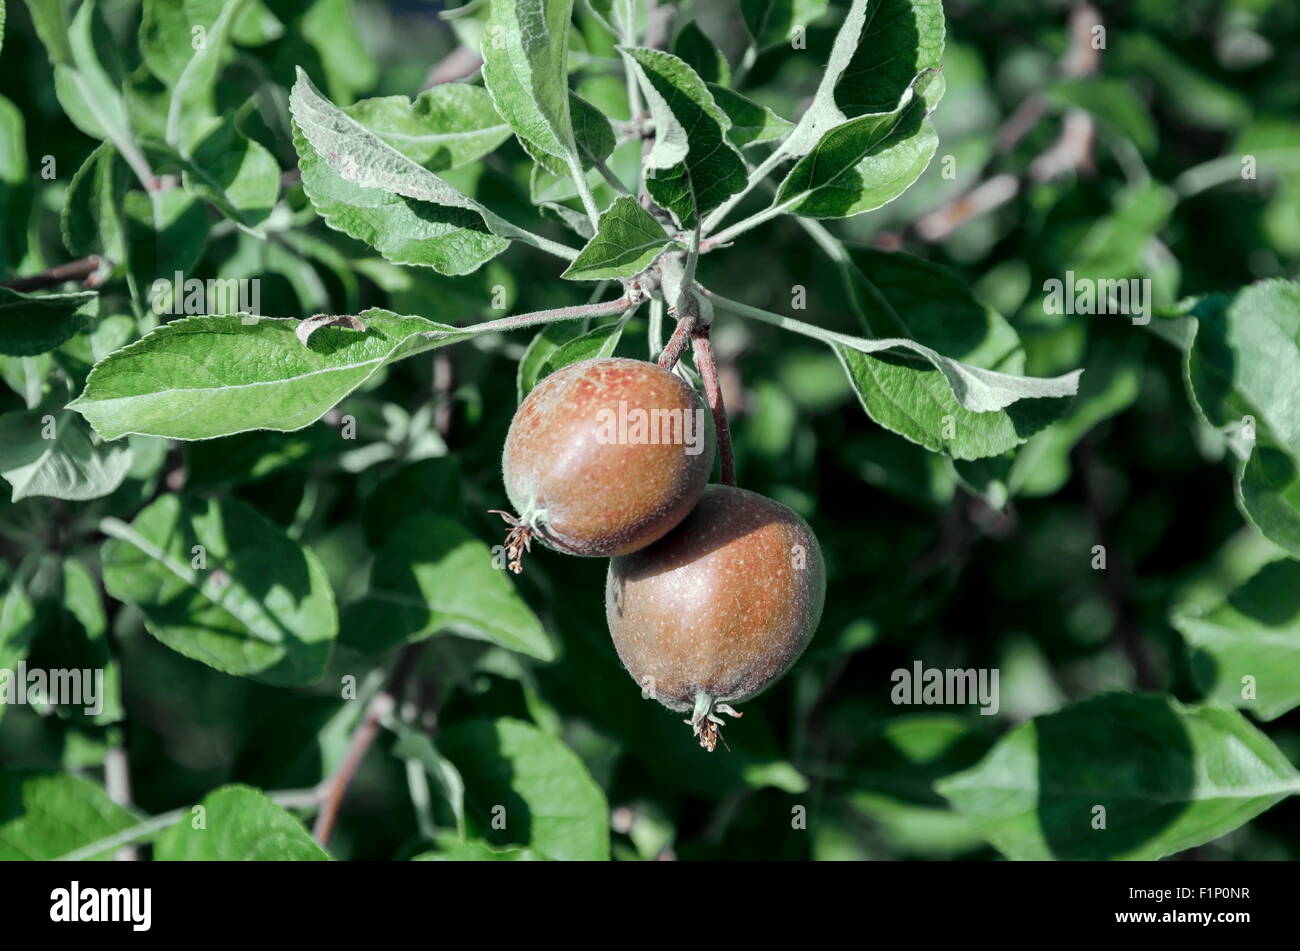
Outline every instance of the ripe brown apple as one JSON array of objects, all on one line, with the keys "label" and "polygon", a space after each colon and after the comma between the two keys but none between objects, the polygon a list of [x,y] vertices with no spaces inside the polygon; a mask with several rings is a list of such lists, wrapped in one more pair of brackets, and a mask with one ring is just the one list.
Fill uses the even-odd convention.
[{"label": "ripe brown apple", "polygon": [[688,517],[662,540],[635,553],[612,559],[607,579],[606,612],[613,643],[625,667],[645,692],[674,711],[692,711],[690,722],[703,747],[711,751],[717,743],[720,713],[741,716],[730,705],[753,697],[780,678],[801,654],[818,626],[825,598],[825,569],[819,545],[809,526],[792,510],[759,494],[730,486],[710,485]]},{"label": "ripe brown apple", "polygon": [[712,467],[714,449],[702,400],[687,382],[653,364],[629,359],[599,358],[569,365],[544,378],[524,399],[512,420],[502,456],[505,488],[518,516],[501,513],[512,526],[508,539],[512,570],[519,573],[521,556],[535,537],[556,550],[576,555],[605,557],[633,552],[661,538],[685,517],[701,496]]}]

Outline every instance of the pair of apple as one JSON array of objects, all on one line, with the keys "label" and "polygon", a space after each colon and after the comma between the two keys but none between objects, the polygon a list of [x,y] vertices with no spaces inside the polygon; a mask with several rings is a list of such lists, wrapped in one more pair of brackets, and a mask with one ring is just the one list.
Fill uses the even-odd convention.
[{"label": "pair of apple", "polygon": [[764,496],[728,485],[707,485],[713,462],[712,441],[694,444],[640,427],[610,429],[611,413],[652,421],[704,419],[699,394],[681,378],[653,364],[630,359],[602,358],[571,364],[545,378],[522,402],[512,421],[503,452],[504,485],[518,516],[502,513],[511,526],[507,543],[513,571],[520,572],[522,555],[534,538],[559,552],[610,559],[606,590],[606,615],[614,645],[625,667],[646,693],[674,711],[691,711],[691,727],[706,750],[716,746],[721,713],[740,716],[731,705],[760,693],[789,670],[815,632],[825,599],[825,572],[820,548],[809,526],[792,510]]}]

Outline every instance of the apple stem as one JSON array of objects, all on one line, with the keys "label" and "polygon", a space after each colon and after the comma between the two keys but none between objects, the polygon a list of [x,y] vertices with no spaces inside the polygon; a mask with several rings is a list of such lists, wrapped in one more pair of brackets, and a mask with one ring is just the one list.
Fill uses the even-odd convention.
[{"label": "apple stem", "polygon": [[720,460],[720,478],[723,485],[736,486],[736,472],[734,454],[722,391],[711,345],[709,324],[697,324],[691,331],[695,362],[704,386],[705,394],[714,418],[717,435]]},{"label": "apple stem", "polygon": [[658,358],[657,364],[660,369],[671,372],[678,362],[691,338],[691,334],[697,322],[694,314],[687,314],[681,316],[674,331],[665,347]]}]

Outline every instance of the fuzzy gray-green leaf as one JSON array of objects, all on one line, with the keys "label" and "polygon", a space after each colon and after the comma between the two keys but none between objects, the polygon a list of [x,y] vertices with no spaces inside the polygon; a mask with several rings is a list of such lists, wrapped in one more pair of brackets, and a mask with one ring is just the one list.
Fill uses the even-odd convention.
[{"label": "fuzzy gray-green leaf", "polygon": [[704,81],[681,59],[663,51],[643,48],[619,48],[627,66],[635,71],[656,126],[654,145],[646,157],[647,189],[658,204],[672,212],[685,228],[745,187],[748,175],[746,163],[728,139],[731,120],[717,104]]},{"label": "fuzzy gray-green leaf", "polygon": [[574,169],[579,158],[571,119],[567,69],[568,37],[573,0],[490,0],[490,12],[481,47],[484,81],[498,111],[525,145]]},{"label": "fuzzy gray-green leaf", "polygon": [[[1002,317],[977,299],[954,274],[941,267],[904,254],[859,251],[847,266],[851,298],[875,349],[834,346],[865,410],[877,423],[930,450],[966,460],[996,456],[1020,444],[1065,413],[1078,386],[1079,371],[1048,380],[1023,376],[1023,354],[1018,335]],[[897,348],[920,356],[889,352],[885,342],[906,333],[906,343]]]},{"label": "fuzzy gray-green leaf", "polygon": [[342,110],[381,139],[414,161],[435,172],[456,168],[477,160],[497,148],[510,134],[510,126],[496,113],[486,89],[464,83],[444,83],[422,92],[413,102],[403,96],[380,97],[362,100]]},{"label": "fuzzy gray-green leaf", "polygon": [[896,111],[882,114],[870,114],[851,119],[828,130],[808,154],[793,167],[781,185],[774,203],[789,212],[815,218],[847,217],[877,208],[900,196],[925,170],[938,147],[938,139],[928,115],[943,93],[943,79],[938,73],[924,73]]},{"label": "fuzzy gray-green leaf", "polygon": [[662,225],[633,198],[621,195],[600,217],[597,232],[561,277],[568,279],[587,281],[626,278],[636,275],[650,265],[657,256],[673,243],[673,239],[666,234]]},{"label": "fuzzy gray-green leaf", "polygon": [[793,123],[781,117],[768,107],[760,105],[744,96],[725,87],[711,83],[707,87],[717,103],[732,122],[727,134],[732,143],[741,148],[777,141],[785,137],[794,127]]},{"label": "fuzzy gray-green leaf", "polygon": [[95,365],[80,396],[69,406],[84,415],[103,439],[115,439],[130,433],[185,439],[204,439],[257,429],[291,431],[311,424],[388,362],[421,350],[458,341],[472,332],[375,309],[363,313],[367,332],[325,327],[314,334],[308,348],[295,335],[297,320],[250,317],[242,315],[189,317],[167,323],[135,343],[113,353]]}]

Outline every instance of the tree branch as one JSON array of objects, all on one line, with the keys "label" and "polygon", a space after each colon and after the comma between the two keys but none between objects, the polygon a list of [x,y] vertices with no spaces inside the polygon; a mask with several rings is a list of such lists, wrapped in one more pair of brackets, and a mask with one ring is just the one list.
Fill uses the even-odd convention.
[{"label": "tree branch", "polygon": [[688,313],[681,316],[673,333],[663,351],[659,356],[657,365],[662,369],[670,371],[675,367],[691,339],[691,335],[698,319],[696,313]]},{"label": "tree branch", "polygon": [[422,88],[427,89],[440,85],[465,79],[475,74],[483,66],[483,60],[477,52],[465,46],[459,46],[451,51],[434,65],[426,76]]},{"label": "tree branch", "polygon": [[80,259],[55,266],[35,275],[0,282],[0,287],[6,287],[19,292],[25,292],[52,288],[75,280],[87,288],[98,286],[97,274],[104,260],[95,254]]},{"label": "tree branch", "polygon": [[[105,787],[111,799],[119,805],[129,809],[133,805],[129,766],[129,761],[124,741],[106,752],[104,763]],[[132,846],[125,846],[115,854],[115,859],[121,861],[135,861],[139,859],[138,850]]]},{"label": "tree branch", "polygon": [[504,332],[539,324],[579,318],[610,316],[622,313],[642,302],[625,295],[617,300],[537,311],[514,315],[485,323],[458,328],[472,333],[495,332]]},{"label": "tree branch", "polygon": [[335,773],[324,785],[323,803],[313,828],[313,835],[323,848],[327,848],[348,790],[361,764],[381,729],[382,720],[396,708],[423,644],[409,644],[401,651],[385,686],[369,703],[360,724],[354,733],[343,761]]}]

